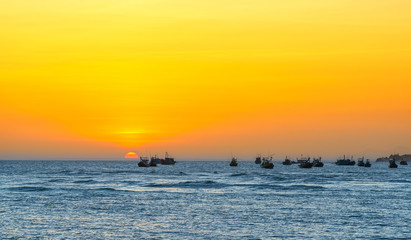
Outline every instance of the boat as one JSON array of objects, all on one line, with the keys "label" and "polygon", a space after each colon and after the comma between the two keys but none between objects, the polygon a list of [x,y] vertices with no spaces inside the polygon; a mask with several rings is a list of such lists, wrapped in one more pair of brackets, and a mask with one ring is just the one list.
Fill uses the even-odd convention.
[{"label": "boat", "polygon": [[270,162],[272,159],[272,158],[271,156],[270,160],[267,158],[262,158],[262,161],[260,167],[263,168],[273,169],[274,168],[274,164]]},{"label": "boat", "polygon": [[257,156],[255,160],[255,164],[261,164],[261,156]]},{"label": "boat", "polygon": [[336,165],[355,165],[355,161],[351,159],[346,159],[345,156],[345,154],[343,159],[338,159],[336,163]]},{"label": "boat", "polygon": [[160,163],[163,165],[174,165],[176,163],[173,157],[170,157],[168,153],[166,151],[165,156],[165,158],[160,160]]},{"label": "boat", "polygon": [[389,168],[396,168],[399,166],[395,163],[395,159],[393,159],[389,161]]},{"label": "boat", "polygon": [[311,166],[316,167],[323,167],[324,165],[325,164],[321,161],[321,157],[317,158],[319,159],[314,158],[312,163],[313,165]]},{"label": "boat", "polygon": [[359,167],[365,166],[364,159],[364,157],[360,158],[359,157],[357,164],[357,166],[361,166]]},{"label": "boat", "polygon": [[156,156],[158,155],[155,155],[150,158],[150,162],[153,162],[155,164],[160,164],[161,163],[161,159],[158,157]]},{"label": "boat", "polygon": [[294,162],[289,159],[288,159],[287,155],[285,159],[282,163],[284,165],[292,165]]},{"label": "boat", "polygon": [[237,166],[238,165],[237,160],[237,158],[233,157],[230,163],[230,166]]},{"label": "boat", "polygon": [[152,167],[157,167],[157,163],[155,161],[154,162],[152,158],[149,163],[149,166]]},{"label": "boat", "polygon": [[405,160],[401,160],[400,163],[400,165],[408,165],[407,161]]},{"label": "boat", "polygon": [[140,157],[140,162],[138,164],[139,167],[150,167],[149,161],[148,157]]},{"label": "boat", "polygon": [[310,161],[310,157],[306,158],[308,157],[304,157],[300,156],[302,157],[298,159],[297,157],[297,163],[302,164],[303,163],[307,163],[305,162]]},{"label": "boat", "polygon": [[308,159],[304,161],[301,159],[299,161],[300,164],[297,166],[300,168],[311,168],[313,167],[313,163],[310,162],[310,158],[308,158]]},{"label": "boat", "polygon": [[369,159],[367,159],[364,165],[364,167],[371,167],[371,163],[370,163]]}]

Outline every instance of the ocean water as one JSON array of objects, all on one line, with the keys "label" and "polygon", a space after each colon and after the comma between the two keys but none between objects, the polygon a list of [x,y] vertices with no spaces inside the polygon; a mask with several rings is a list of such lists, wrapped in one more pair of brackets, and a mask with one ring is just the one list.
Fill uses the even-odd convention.
[{"label": "ocean water", "polygon": [[135,162],[75,161],[0,161],[0,239],[277,239],[411,239],[411,166],[400,166],[396,169],[388,169],[388,163],[373,163],[371,168],[352,166],[338,166],[327,162],[323,168],[301,169],[296,165],[284,166],[277,162],[274,169],[262,169],[252,162],[239,162],[239,167],[230,167],[228,162],[179,162],[173,166],[162,166],[150,168],[139,168]]}]

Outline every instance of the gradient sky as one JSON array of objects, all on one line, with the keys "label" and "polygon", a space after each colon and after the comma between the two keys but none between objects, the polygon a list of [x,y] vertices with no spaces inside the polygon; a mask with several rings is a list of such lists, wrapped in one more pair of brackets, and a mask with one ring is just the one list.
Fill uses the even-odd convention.
[{"label": "gradient sky", "polygon": [[272,154],[280,160],[287,156],[320,155],[331,160],[344,154],[374,158],[396,152],[411,153],[411,2],[407,0],[293,0],[287,1],[265,0],[211,0],[207,1],[165,0],[116,1],[112,0],[22,0],[18,1],[0,0],[0,159],[122,159],[127,152],[134,151],[140,155],[169,152],[177,159],[229,159],[233,153],[241,160],[252,159],[257,153]]}]

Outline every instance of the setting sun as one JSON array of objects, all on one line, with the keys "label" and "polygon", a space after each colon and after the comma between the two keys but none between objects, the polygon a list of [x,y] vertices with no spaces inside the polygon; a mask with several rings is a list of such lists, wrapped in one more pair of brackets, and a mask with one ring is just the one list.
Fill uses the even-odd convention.
[{"label": "setting sun", "polygon": [[132,152],[130,152],[126,154],[125,157],[127,159],[137,159],[139,157],[136,153]]}]

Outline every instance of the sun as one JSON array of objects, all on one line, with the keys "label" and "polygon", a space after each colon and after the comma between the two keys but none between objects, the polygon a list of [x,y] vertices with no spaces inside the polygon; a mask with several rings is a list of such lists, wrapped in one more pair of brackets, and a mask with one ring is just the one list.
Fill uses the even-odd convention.
[{"label": "sun", "polygon": [[138,155],[134,152],[130,152],[126,154],[125,157],[127,159],[134,159],[138,158]]}]

